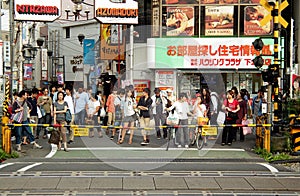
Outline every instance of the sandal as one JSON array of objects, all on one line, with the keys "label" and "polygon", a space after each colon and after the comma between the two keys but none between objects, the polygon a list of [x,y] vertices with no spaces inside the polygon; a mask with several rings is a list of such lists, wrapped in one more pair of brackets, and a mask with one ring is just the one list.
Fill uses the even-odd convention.
[{"label": "sandal", "polygon": [[128,144],[131,145],[132,143],[132,141],[129,141]]},{"label": "sandal", "polygon": [[119,144],[121,144],[125,141],[121,140],[120,140],[116,143]]}]

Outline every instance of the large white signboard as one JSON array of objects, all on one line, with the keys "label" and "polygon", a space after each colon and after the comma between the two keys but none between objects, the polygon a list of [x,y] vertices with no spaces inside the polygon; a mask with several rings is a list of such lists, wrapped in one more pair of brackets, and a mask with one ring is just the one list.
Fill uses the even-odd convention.
[{"label": "large white signboard", "polygon": [[24,21],[53,21],[60,17],[61,13],[61,0],[15,0],[14,6],[15,12],[15,20]]},{"label": "large white signboard", "polygon": [[177,69],[183,68],[186,69],[257,69],[251,60],[256,56],[261,54],[264,55],[264,65],[270,65],[273,59],[272,54],[271,45],[273,45],[273,40],[269,39],[264,40],[264,46],[261,52],[255,50],[252,43],[256,38],[184,38],[180,39],[176,38],[152,38],[147,40],[148,56],[148,68]]},{"label": "large white signboard", "polygon": [[118,2],[114,0],[95,0],[95,18],[101,22],[101,23],[116,24],[138,24],[138,4],[136,1],[132,0],[128,0],[120,2]]}]

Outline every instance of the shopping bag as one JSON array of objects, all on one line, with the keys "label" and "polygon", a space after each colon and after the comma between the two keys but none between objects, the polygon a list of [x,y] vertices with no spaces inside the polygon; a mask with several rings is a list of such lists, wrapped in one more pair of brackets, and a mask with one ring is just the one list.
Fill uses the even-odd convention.
[{"label": "shopping bag", "polygon": [[217,121],[218,125],[223,125],[225,121],[226,116],[224,112],[220,111],[218,114]]},{"label": "shopping bag", "polygon": [[23,119],[23,111],[21,111],[17,113],[13,113],[12,116],[12,120],[13,122],[22,123]]},{"label": "shopping bag", "polygon": [[50,137],[48,141],[48,143],[53,144],[57,144],[58,146],[60,139],[60,132],[57,130],[53,130],[51,133]]},{"label": "shopping bag", "polygon": [[[251,127],[243,127],[243,134],[246,135],[253,133],[252,132],[252,131]],[[249,123],[249,121],[247,120],[242,120],[242,125],[248,125]]]},{"label": "shopping bag", "polygon": [[166,123],[168,125],[178,125],[179,123],[179,117],[176,111],[172,112],[170,112],[167,118]]},{"label": "shopping bag", "polygon": [[100,111],[100,117],[105,117],[106,116],[106,112],[103,106]]}]

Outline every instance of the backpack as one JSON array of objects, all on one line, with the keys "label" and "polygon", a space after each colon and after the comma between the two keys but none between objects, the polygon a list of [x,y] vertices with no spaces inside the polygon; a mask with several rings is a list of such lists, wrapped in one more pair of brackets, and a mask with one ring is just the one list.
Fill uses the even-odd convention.
[{"label": "backpack", "polygon": [[217,93],[216,92],[212,92],[211,95],[211,104],[210,102],[211,107],[209,108],[215,108],[213,104],[214,104],[212,101],[212,97],[216,97],[215,98],[217,101],[217,109],[216,114],[220,113],[218,112],[222,110],[222,104],[223,104],[220,99]]}]

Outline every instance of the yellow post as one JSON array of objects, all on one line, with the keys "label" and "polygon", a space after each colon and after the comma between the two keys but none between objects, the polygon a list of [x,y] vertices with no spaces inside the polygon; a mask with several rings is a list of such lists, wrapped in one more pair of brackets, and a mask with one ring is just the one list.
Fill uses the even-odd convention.
[{"label": "yellow post", "polygon": [[270,135],[270,129],[268,128],[265,129],[264,142],[264,150],[265,148],[267,152],[270,152],[270,137],[271,133]]},{"label": "yellow post", "polygon": [[8,77],[5,77],[5,100],[3,103],[3,109],[2,126],[2,148],[5,152],[10,154],[11,152],[11,131],[9,127],[7,125],[9,122],[9,118],[8,107],[10,91],[10,86]]}]

